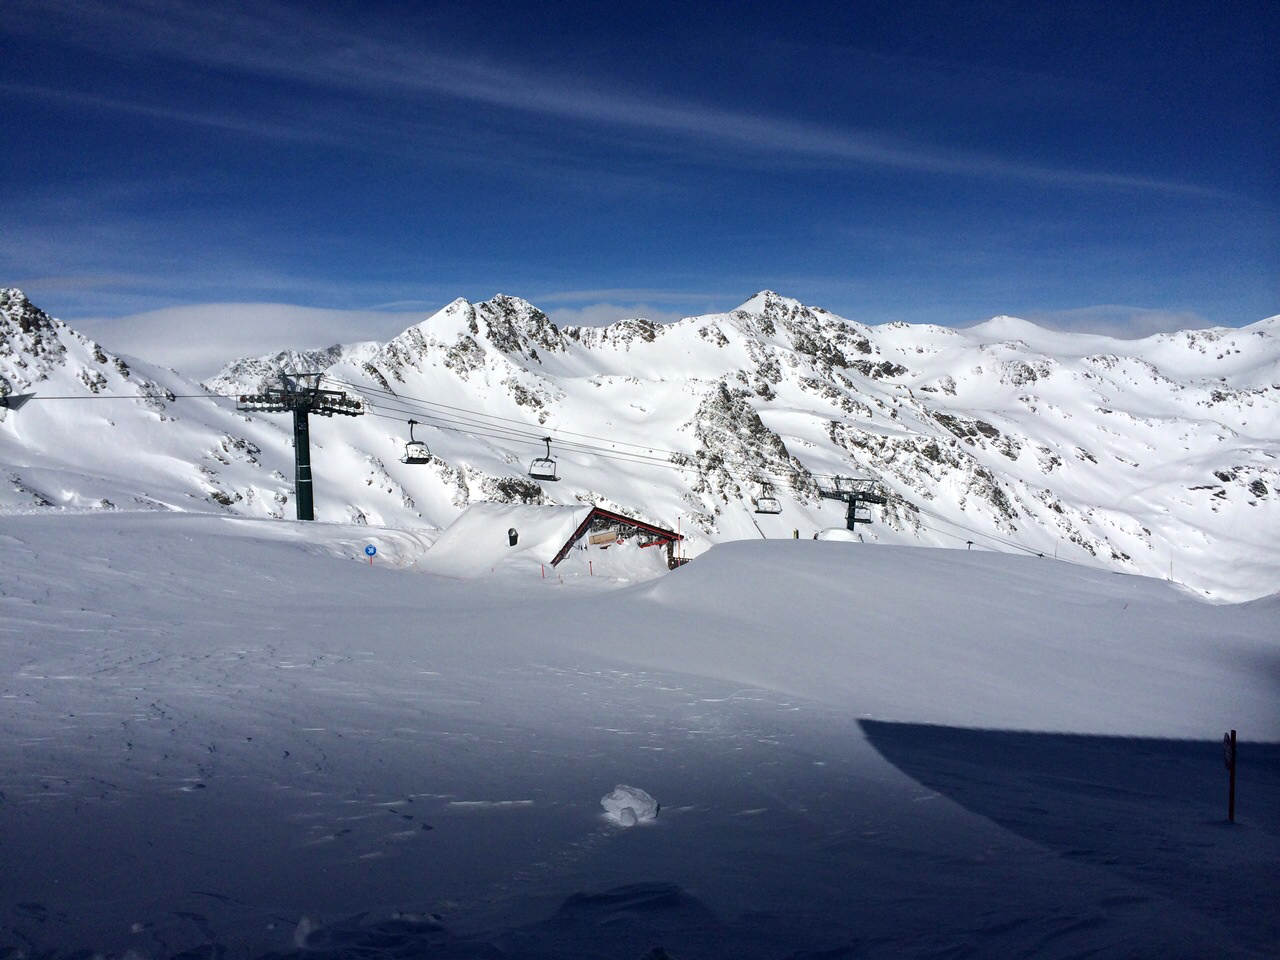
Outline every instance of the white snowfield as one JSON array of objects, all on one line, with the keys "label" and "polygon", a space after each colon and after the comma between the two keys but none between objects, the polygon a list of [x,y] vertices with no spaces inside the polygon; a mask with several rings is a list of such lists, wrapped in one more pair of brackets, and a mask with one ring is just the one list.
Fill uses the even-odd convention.
[{"label": "white snowfield", "polygon": [[[1177,585],[1034,557],[804,539],[720,544],[672,574],[608,576],[584,565],[543,578],[531,525],[525,558],[482,567],[491,545],[450,548],[451,574],[424,572],[445,539],[391,528],[121,510],[4,517],[0,542],[0,957],[200,957],[639,957],[660,946],[674,959],[851,957],[1273,957],[1280,938],[1280,657],[1277,596],[1237,605],[1205,604]],[[620,783],[662,801],[660,817],[622,831],[600,803]],[[1229,826],[1221,738],[1232,727],[1241,737],[1236,822]],[[497,509],[473,534],[504,534],[514,515]]]}]

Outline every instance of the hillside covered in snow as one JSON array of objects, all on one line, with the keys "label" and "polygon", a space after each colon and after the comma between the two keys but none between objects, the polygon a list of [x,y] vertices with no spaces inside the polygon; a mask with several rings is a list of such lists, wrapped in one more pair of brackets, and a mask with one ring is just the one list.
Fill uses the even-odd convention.
[{"label": "hillside covered in snow", "polygon": [[[1122,572],[1172,579],[1211,599],[1242,600],[1276,592],[1280,555],[1280,317],[1233,329],[1194,330],[1131,341],[1054,332],[1005,316],[965,330],[904,324],[864,325],[765,291],[733,311],[659,325],[637,318],[601,328],[558,328],[531,303],[505,295],[475,304],[460,299],[387,343],[232,362],[205,386],[95,344],[9,290],[0,294],[0,393],[36,395],[20,409],[0,409],[1,510],[18,513],[52,508],[210,510],[250,517],[293,517],[291,426],[287,415],[237,413],[234,395],[258,390],[288,365],[324,368],[325,385],[363,400],[365,416],[311,420],[317,517],[323,520],[439,532],[475,501],[600,505],[683,532],[693,556],[720,541],[811,536],[844,525],[844,505],[818,496],[841,476],[874,479],[889,499],[855,535],[865,541],[1025,552]],[[525,475],[531,460],[545,453],[548,436],[561,480],[540,484]],[[431,452],[425,464],[400,463],[411,419]],[[781,513],[764,515],[753,508],[761,496],[777,498]]]},{"label": "hillside covered in snow", "polygon": [[[546,578],[513,566],[471,580],[423,572],[434,547],[407,531],[185,513],[45,512],[4,518],[0,626],[0,957],[60,960],[391,958],[775,960],[850,958],[1269,958],[1280,935],[1280,720],[1274,598],[1233,605],[1203,603],[1170,583],[986,552],[787,540],[717,544],[688,566],[632,586],[582,570]],[[652,798],[657,816],[629,826],[605,804],[621,784]],[[1237,821],[1228,825],[1222,733],[1240,728]],[[528,507],[485,505],[500,523],[523,523]]]}]

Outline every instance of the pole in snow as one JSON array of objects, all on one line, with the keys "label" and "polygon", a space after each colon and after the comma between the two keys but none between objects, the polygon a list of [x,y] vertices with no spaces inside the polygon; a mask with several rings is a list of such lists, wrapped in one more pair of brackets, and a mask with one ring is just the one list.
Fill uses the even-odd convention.
[{"label": "pole in snow", "polygon": [[1237,741],[1236,730],[1232,729],[1224,736],[1223,743],[1225,764],[1229,773],[1228,821],[1234,822],[1236,784],[1236,752]]},{"label": "pole in snow", "polygon": [[298,520],[314,520],[314,507],[312,477],[310,455],[308,407],[295,406],[292,410],[295,457],[295,493],[296,513]]}]

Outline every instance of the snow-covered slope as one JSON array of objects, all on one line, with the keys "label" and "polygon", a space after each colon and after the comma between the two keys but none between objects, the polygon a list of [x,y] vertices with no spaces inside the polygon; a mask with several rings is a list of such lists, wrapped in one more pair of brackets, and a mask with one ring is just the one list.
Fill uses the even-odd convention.
[{"label": "snow-covered slope", "polygon": [[[721,540],[802,536],[844,524],[844,506],[817,496],[838,475],[874,478],[891,498],[858,533],[865,540],[1037,553],[1124,572],[1171,578],[1207,596],[1233,601],[1274,593],[1280,576],[1280,317],[1236,329],[1188,331],[1134,341],[1052,332],[1007,316],[964,330],[902,324],[869,327],[764,291],[734,310],[663,325],[633,319],[602,328],[558,328],[534,305],[506,295],[476,305],[460,299],[377,349],[358,350],[327,366],[326,385],[361,396],[371,415],[312,422],[317,514],[323,520],[441,529],[474,500],[603,505],[685,532],[692,555]],[[157,412],[138,381],[119,374],[113,357],[45,317],[41,340],[68,344],[57,358],[14,326],[30,307],[17,291],[5,293],[0,373],[15,391],[134,397],[114,403],[32,403],[0,422],[0,451],[12,469],[4,500],[9,509],[149,498],[173,509],[221,508],[252,516],[290,516],[292,464],[285,415],[237,416],[226,400],[175,400]],[[232,363],[212,385],[227,395],[258,389],[271,363]],[[524,473],[550,435],[562,481],[538,485]],[[411,418],[433,454],[424,466],[399,463]],[[203,392],[175,375],[133,365],[174,394]],[[768,483],[782,506],[780,515],[755,515],[751,504]]]},{"label": "snow-covered slope", "polygon": [[[1239,605],[1202,604],[1170,584],[1018,556],[792,540],[722,544],[668,576],[622,590],[600,577],[503,576],[466,581],[422,573],[423,542],[402,532],[347,525],[124,511],[74,515],[7,516],[0,534],[0,956],[12,958],[400,958],[772,960],[976,958],[1273,958],[1280,929],[1280,725],[1274,597]],[[621,783],[646,791],[661,805],[657,819],[625,829],[600,804]],[[1221,737],[1231,727],[1241,735],[1237,823],[1229,827]]]}]

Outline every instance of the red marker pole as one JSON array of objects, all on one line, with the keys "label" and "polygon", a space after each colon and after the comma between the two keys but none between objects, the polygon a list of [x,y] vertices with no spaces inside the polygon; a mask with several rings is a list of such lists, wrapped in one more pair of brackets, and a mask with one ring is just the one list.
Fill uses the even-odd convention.
[{"label": "red marker pole", "polygon": [[1236,783],[1236,757],[1237,737],[1236,730],[1232,729],[1228,734],[1224,735],[1224,760],[1229,773],[1229,787],[1228,816],[1229,822],[1234,822]]}]

